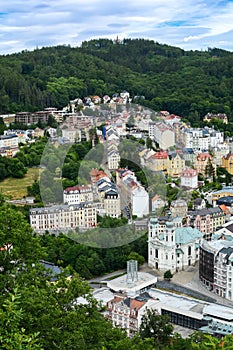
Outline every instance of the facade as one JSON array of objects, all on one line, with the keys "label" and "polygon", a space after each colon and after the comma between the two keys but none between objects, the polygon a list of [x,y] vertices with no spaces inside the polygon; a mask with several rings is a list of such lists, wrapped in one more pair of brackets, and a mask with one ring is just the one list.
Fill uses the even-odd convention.
[{"label": "facade", "polygon": [[146,166],[149,169],[153,171],[161,171],[166,172],[168,168],[168,161],[169,163],[168,152],[166,151],[162,151],[156,152],[152,150],[146,149],[139,153],[142,166]]},{"label": "facade", "polygon": [[215,208],[206,208],[198,210],[190,211],[188,212],[187,219],[187,224],[192,226],[196,228],[201,231],[204,235],[205,239],[210,239],[212,234],[216,231],[217,228],[222,226],[225,222],[226,221],[226,217],[224,211],[222,211],[222,209],[218,207],[213,207]]},{"label": "facade", "polygon": [[195,265],[199,258],[199,245],[203,237],[203,234],[195,228],[189,227],[180,227],[176,228],[173,222],[169,221],[166,222],[166,226],[161,233],[158,218],[151,218],[149,223],[148,232],[148,265],[153,268],[163,271],[169,270],[173,272],[180,271],[191,265]]},{"label": "facade", "polygon": [[44,130],[39,128],[40,127],[38,127],[34,129],[34,137],[37,138],[45,136],[44,135]]},{"label": "facade", "polygon": [[63,200],[64,204],[72,205],[73,204],[78,204],[86,202],[93,202],[93,191],[91,187],[92,186],[87,186],[81,185],[83,186],[76,186],[70,187],[65,189],[63,193]]},{"label": "facade", "polygon": [[47,230],[57,232],[61,232],[76,228],[85,229],[94,228],[97,224],[97,218],[96,209],[90,204],[82,204],[75,205],[60,205],[48,207],[30,209],[30,225],[36,232],[43,233]]},{"label": "facade", "polygon": [[196,189],[198,186],[198,174],[197,170],[190,168],[185,168],[187,169],[183,170],[180,177],[181,181],[181,186],[193,189]]},{"label": "facade", "polygon": [[233,300],[233,243],[228,241],[222,240],[207,242],[203,241],[200,247],[199,277],[204,286],[218,295],[229,300]]},{"label": "facade", "polygon": [[165,150],[175,145],[175,133],[173,129],[168,125],[167,125],[164,123],[156,123],[154,129],[154,140],[158,143],[160,148],[164,150]]},{"label": "facade", "polygon": [[216,146],[212,148],[212,150],[214,154],[215,158],[215,162],[217,166],[222,166],[222,158],[228,154],[230,150],[230,149],[229,145],[225,142],[224,143],[216,145]]},{"label": "facade", "polygon": [[188,206],[186,201],[182,199],[178,199],[173,201],[172,200],[170,207],[171,215],[174,219],[176,217],[180,217],[182,218],[186,217],[188,210]]},{"label": "facade", "polygon": [[222,157],[222,167],[226,169],[232,176],[233,174],[233,154],[231,152],[226,155]]},{"label": "facade", "polygon": [[155,211],[162,210],[166,205],[167,207],[168,203],[167,201],[162,199],[159,195],[155,195],[152,199],[151,201],[152,205],[152,212],[157,212]]},{"label": "facade", "polygon": [[73,128],[69,127],[71,128],[63,128],[62,131],[62,137],[68,140],[69,140],[70,143],[81,142],[81,130],[79,129]]},{"label": "facade", "polygon": [[43,111],[33,112],[34,113],[28,112],[19,112],[15,114],[15,122],[29,125],[33,124],[37,124],[38,122],[47,123],[48,121],[49,116],[52,115],[53,110],[51,111],[47,110]]},{"label": "facade", "polygon": [[216,170],[216,166],[213,162],[212,156],[207,152],[205,153],[200,153],[196,156],[194,164],[194,168],[199,172],[197,173],[203,174],[201,175],[206,176],[207,169],[210,164],[211,166],[212,164],[214,173]]},{"label": "facade", "polygon": [[110,151],[107,155],[108,167],[109,170],[114,170],[118,169],[120,161],[120,155],[118,151],[114,150]]},{"label": "facade", "polygon": [[206,127],[204,128],[185,128],[181,131],[183,132],[184,144],[186,148],[191,148],[196,152],[205,152],[209,150],[209,148],[211,148],[215,147],[220,144],[222,144],[224,140],[224,136],[223,133],[213,128]]},{"label": "facade", "polygon": [[104,172],[96,169],[92,169],[90,173],[91,179],[93,186],[94,201],[100,202],[96,203],[97,207],[98,214],[102,216],[106,215],[111,217],[116,218],[120,217],[121,213],[121,197],[117,187]]},{"label": "facade", "polygon": [[117,295],[113,296],[115,297],[107,303],[106,308],[105,316],[112,322],[114,326],[117,326],[126,329],[128,337],[133,337],[139,330],[141,323],[143,314],[149,309],[155,309],[158,304],[158,300],[155,300],[149,297],[146,293],[145,296],[141,297],[140,296],[133,298],[126,297]]},{"label": "facade", "polygon": [[116,178],[117,186],[120,190],[121,196],[121,208],[123,211],[126,206],[130,207],[132,215],[136,215],[139,219],[149,214],[149,194],[136,178],[135,173],[127,169],[123,169],[119,168],[116,173]]},{"label": "facade", "polygon": [[120,196],[117,189],[115,188],[110,188],[110,189],[105,191],[104,198],[104,210],[106,215],[109,216],[117,218],[121,216],[121,209]]},{"label": "facade", "polygon": [[185,161],[182,156],[178,152],[169,154],[168,159],[167,175],[172,177],[173,178],[178,178],[180,177],[182,172],[185,168]]},{"label": "facade", "polygon": [[18,152],[19,148],[19,138],[18,136],[14,134],[15,135],[1,135],[0,138],[0,155],[5,156],[12,157]]},{"label": "facade", "polygon": [[149,195],[147,191],[145,190],[143,186],[137,186],[136,188],[131,191],[131,199],[132,211],[132,215],[136,215],[139,218],[141,218],[149,214]]}]

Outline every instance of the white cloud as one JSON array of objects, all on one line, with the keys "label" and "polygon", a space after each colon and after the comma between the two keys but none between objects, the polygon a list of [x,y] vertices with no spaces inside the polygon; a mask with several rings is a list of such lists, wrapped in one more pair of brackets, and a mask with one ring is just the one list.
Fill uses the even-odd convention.
[{"label": "white cloud", "polygon": [[[229,36],[233,27],[233,3],[226,1],[178,0],[145,0],[141,2],[119,0],[110,4],[108,0],[68,0],[64,1],[58,0],[45,0],[41,2],[37,0],[28,0],[25,4],[24,0],[12,0],[1,4],[0,21],[0,40],[1,54],[19,51],[26,49],[30,50],[42,46],[52,46],[60,44],[69,44],[75,47],[84,40],[101,37],[115,38],[118,34],[119,38],[128,37],[140,37],[149,38],[164,43],[190,49],[206,48],[216,42],[216,47],[229,48],[231,40],[224,40],[224,34]],[[233,50],[233,41],[229,49]]]}]

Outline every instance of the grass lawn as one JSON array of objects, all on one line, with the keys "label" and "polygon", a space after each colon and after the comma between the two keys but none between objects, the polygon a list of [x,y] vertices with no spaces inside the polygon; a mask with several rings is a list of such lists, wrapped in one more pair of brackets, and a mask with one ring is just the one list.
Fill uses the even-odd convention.
[{"label": "grass lawn", "polygon": [[21,199],[25,196],[27,196],[27,187],[31,185],[34,181],[36,179],[38,179],[39,175],[39,168],[28,168],[27,174],[26,174],[24,178],[20,179],[14,178],[7,178],[1,182],[0,183],[0,192],[1,192],[9,197],[9,199]]}]

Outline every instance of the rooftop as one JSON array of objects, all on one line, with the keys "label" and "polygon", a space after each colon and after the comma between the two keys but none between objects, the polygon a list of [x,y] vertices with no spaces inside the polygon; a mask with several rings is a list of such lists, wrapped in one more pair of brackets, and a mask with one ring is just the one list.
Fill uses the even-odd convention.
[{"label": "rooftop", "polygon": [[127,283],[127,274],[124,275],[107,282],[107,286],[112,290],[116,292],[124,292],[128,294],[129,295],[133,295],[140,294],[140,290],[141,290],[150,286],[151,286],[157,282],[157,277],[145,272],[138,272],[138,279],[131,284]]}]

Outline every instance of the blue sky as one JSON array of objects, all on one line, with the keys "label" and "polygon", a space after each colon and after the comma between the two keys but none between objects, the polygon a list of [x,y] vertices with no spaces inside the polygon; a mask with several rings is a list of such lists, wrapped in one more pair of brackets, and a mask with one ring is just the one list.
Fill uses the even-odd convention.
[{"label": "blue sky", "polygon": [[118,34],[119,39],[128,38],[146,38],[163,43],[180,47],[186,50],[205,50],[209,47],[217,47],[233,51],[233,0],[224,1],[180,0],[144,0],[139,2],[130,0],[119,0],[110,2],[109,0],[29,0],[25,1],[19,0],[9,0],[1,2],[0,23],[0,54],[5,54],[35,49],[36,47],[61,45],[65,44],[74,47],[78,46],[85,40],[96,38],[106,38],[115,39]]}]

